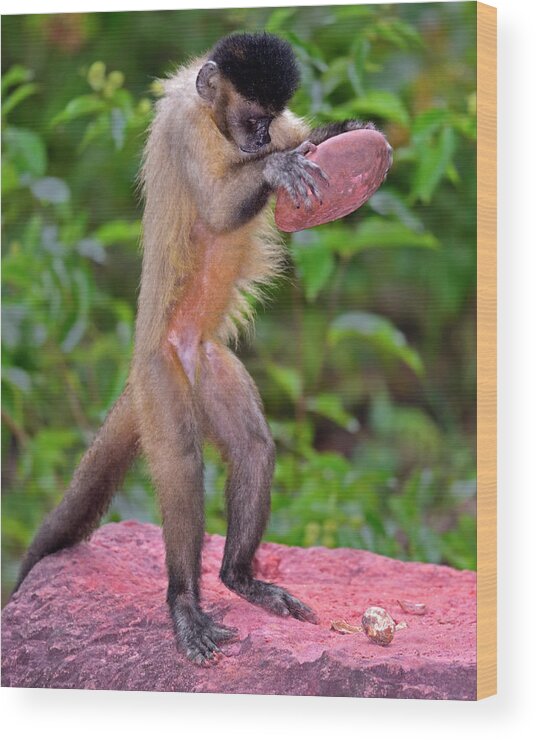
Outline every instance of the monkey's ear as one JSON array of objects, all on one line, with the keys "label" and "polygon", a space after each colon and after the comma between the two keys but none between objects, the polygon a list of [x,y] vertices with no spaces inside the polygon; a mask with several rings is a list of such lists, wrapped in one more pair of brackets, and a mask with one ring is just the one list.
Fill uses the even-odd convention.
[{"label": "monkey's ear", "polygon": [[217,80],[219,75],[218,66],[215,61],[208,61],[203,65],[198,74],[196,81],[196,88],[199,95],[208,102],[212,103],[215,98],[217,90]]}]

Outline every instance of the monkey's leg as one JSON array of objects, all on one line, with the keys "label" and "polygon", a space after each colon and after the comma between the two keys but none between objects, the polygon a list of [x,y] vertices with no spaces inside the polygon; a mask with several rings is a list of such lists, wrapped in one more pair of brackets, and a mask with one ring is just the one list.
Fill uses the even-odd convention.
[{"label": "monkey's leg", "polygon": [[143,370],[137,372],[136,390],[143,449],[147,457],[157,492],[161,509],[168,575],[167,600],[177,639],[191,661],[202,664],[216,657],[220,650],[217,644],[235,637],[234,632],[214,623],[210,617],[201,610],[199,603],[199,584],[204,527],[202,441],[192,389],[182,367],[176,358],[161,354],[146,361]]},{"label": "monkey's leg", "polygon": [[138,427],[128,385],[113,407],[90,447],[83,457],[61,502],[44,520],[24,558],[14,591],[16,591],[34,565],[45,556],[72,545],[87,537],[98,524],[112,497],[138,452]]},{"label": "monkey's leg", "polygon": [[262,404],[253,381],[239,360],[230,350],[214,342],[204,342],[199,387],[207,433],[218,445],[229,469],[226,493],[228,516],[228,529],[220,577],[229,588],[248,600],[282,616],[292,616],[301,620],[317,622],[313,611],[282,588],[253,578],[252,561],[269,517],[271,484],[275,458],[275,447],[262,410]]}]

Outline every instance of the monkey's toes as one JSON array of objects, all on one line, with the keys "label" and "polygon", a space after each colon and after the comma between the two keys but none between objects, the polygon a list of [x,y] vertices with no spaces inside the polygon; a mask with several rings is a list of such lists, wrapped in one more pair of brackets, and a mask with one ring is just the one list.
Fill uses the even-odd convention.
[{"label": "monkey's toes", "polygon": [[214,621],[214,619],[206,613],[202,611],[199,612],[201,627],[204,634],[210,637],[216,644],[233,641],[238,638],[238,630],[227,627]]},{"label": "monkey's toes", "polygon": [[224,655],[217,643],[230,639],[229,635],[233,635],[233,631],[214,625],[210,627],[204,627],[201,631],[199,628],[184,638],[187,658],[192,662],[198,665],[206,667],[217,664]]},{"label": "monkey's toes", "polygon": [[301,621],[306,621],[314,624],[318,624],[318,618],[312,609],[290,594],[286,592],[285,600],[290,616],[291,616]]},{"label": "monkey's toes", "polygon": [[188,659],[197,665],[204,666],[213,665],[223,657],[223,653],[219,646],[220,643],[229,642],[237,638],[238,634],[236,630],[218,624],[195,604],[180,604],[176,603],[172,613],[178,646],[185,652]]},{"label": "monkey's toes", "polygon": [[290,616],[294,618],[316,624],[318,620],[314,612],[307,606],[298,599],[279,586],[261,581],[254,580],[250,583],[249,587],[246,591],[241,593],[246,599],[261,606],[271,612],[284,617]]},{"label": "monkey's toes", "polygon": [[192,662],[200,666],[208,667],[217,663],[223,654],[216,644],[210,640],[198,638],[200,639],[191,641],[186,650],[186,657]]},{"label": "monkey's toes", "polygon": [[218,624],[214,623],[207,629],[207,633],[213,641],[217,644],[237,641],[239,637],[238,629],[228,628]]}]

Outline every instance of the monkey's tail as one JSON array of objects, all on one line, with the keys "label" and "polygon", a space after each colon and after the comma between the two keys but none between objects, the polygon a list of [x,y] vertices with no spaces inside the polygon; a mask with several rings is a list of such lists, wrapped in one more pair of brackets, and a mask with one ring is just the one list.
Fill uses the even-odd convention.
[{"label": "monkey's tail", "polygon": [[74,544],[89,536],[107,509],[115,491],[122,481],[128,469],[139,452],[139,432],[131,394],[128,385],[111,410],[91,446],[83,457],[61,502],[44,520],[24,558],[14,592],[18,589],[34,565],[47,555]]}]

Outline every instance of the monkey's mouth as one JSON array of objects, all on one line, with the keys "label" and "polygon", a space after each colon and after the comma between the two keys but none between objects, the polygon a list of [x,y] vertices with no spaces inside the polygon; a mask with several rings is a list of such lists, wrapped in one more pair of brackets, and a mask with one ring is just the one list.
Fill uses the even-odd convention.
[{"label": "monkey's mouth", "polygon": [[267,145],[262,145],[253,149],[246,149],[239,145],[239,149],[241,153],[246,154],[252,155],[253,154],[257,154],[262,151],[265,147]]}]

